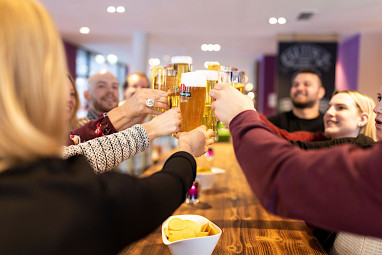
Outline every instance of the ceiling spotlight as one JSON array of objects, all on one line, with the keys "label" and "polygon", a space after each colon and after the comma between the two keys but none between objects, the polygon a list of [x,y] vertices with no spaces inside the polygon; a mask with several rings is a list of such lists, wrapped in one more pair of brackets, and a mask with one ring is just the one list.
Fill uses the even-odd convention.
[{"label": "ceiling spotlight", "polygon": [[117,56],[113,54],[109,54],[107,57],[107,61],[111,64],[116,64],[118,62],[118,58]]},{"label": "ceiling spotlight", "polygon": [[150,66],[156,66],[160,65],[160,60],[157,58],[150,58],[149,61],[148,60]]},{"label": "ceiling spotlight", "polygon": [[116,12],[116,8],[114,6],[110,6],[107,8],[107,12],[110,13],[115,13]]},{"label": "ceiling spotlight", "polygon": [[249,92],[247,95],[253,100],[255,97],[255,96],[254,92]]},{"label": "ceiling spotlight", "polygon": [[90,33],[90,29],[87,27],[81,27],[79,31],[81,32],[79,33],[85,34],[89,34]]},{"label": "ceiling spotlight", "polygon": [[208,48],[207,44],[202,44],[201,47],[202,52],[203,51],[207,51],[208,49]]},{"label": "ceiling spotlight", "polygon": [[276,19],[278,18],[272,17],[270,18],[269,19],[269,23],[273,25],[273,24],[277,24],[278,20]]},{"label": "ceiling spotlight", "polygon": [[221,47],[219,44],[215,44],[214,47],[214,51],[220,51]]},{"label": "ceiling spotlight", "polygon": [[207,50],[209,51],[213,51],[214,49],[214,45],[210,44],[207,45]]},{"label": "ceiling spotlight", "polygon": [[95,57],[95,61],[99,64],[101,64],[105,63],[105,57],[103,55],[97,54]]},{"label": "ceiling spotlight", "polygon": [[281,24],[285,24],[286,23],[286,19],[283,17],[279,17],[278,19],[278,23]]},{"label": "ceiling spotlight", "polygon": [[120,13],[124,13],[125,11],[125,7],[121,6],[118,6],[116,9],[117,12]]},{"label": "ceiling spotlight", "polygon": [[245,90],[248,92],[252,91],[254,87],[255,86],[251,83],[249,83],[245,85]]},{"label": "ceiling spotlight", "polygon": [[169,55],[165,55],[164,54],[163,59],[165,62],[169,62],[171,60],[171,56]]}]

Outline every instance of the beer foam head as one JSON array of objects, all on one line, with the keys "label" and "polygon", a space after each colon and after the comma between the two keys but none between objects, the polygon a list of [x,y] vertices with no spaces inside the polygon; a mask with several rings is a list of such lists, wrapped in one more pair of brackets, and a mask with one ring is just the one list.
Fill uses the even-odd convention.
[{"label": "beer foam head", "polygon": [[182,63],[187,64],[192,64],[192,57],[188,56],[175,56],[171,57],[171,63],[174,64],[178,64]]},{"label": "beer foam head", "polygon": [[198,70],[195,72],[200,72],[204,74],[205,75],[207,80],[212,81],[217,81],[218,79],[218,72],[213,70]]},{"label": "beer foam head", "polygon": [[207,80],[205,75],[203,73],[199,72],[188,72],[186,73],[182,73],[181,76],[181,84],[183,84],[188,87],[206,87]]}]

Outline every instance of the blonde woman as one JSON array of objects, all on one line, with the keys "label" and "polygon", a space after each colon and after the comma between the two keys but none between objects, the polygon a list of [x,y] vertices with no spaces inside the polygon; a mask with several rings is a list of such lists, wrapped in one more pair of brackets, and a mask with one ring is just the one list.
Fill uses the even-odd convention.
[{"label": "blonde woman", "polygon": [[[31,0],[0,0],[0,100],[0,127],[2,131],[0,135],[0,203],[1,235],[0,250],[2,254],[26,254],[30,253],[47,254],[115,254],[128,244],[144,236],[157,228],[184,200],[185,195],[195,177],[196,165],[193,157],[203,154],[207,148],[206,138],[212,134],[201,127],[188,133],[180,133],[178,151],[169,158],[161,171],[147,178],[136,179],[126,175],[110,172],[97,176],[83,157],[73,157],[67,160],[60,159],[62,146],[67,135],[67,120],[65,116],[67,85],[63,82],[66,78],[66,66],[61,39],[47,12],[38,2]],[[20,233],[22,233],[22,241],[20,244]]]}]

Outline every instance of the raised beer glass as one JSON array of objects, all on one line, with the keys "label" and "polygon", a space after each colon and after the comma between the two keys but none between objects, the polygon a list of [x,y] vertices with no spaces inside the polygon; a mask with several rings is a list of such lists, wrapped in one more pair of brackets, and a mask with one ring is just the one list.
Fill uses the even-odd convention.
[{"label": "raised beer glass", "polygon": [[205,105],[206,93],[206,86],[207,82],[204,74],[197,72],[190,72],[186,73],[183,73],[181,77],[180,106],[181,115],[182,131],[186,132],[190,131],[203,124],[203,117]]},{"label": "raised beer glass", "polygon": [[[168,101],[168,106],[170,110],[172,107],[179,106],[180,95],[179,94],[179,88],[176,83],[176,76],[177,72],[174,70],[170,68],[164,68],[160,66],[156,66],[152,69],[151,74],[151,85],[153,89],[156,89],[164,91],[169,92]],[[165,109],[157,108],[156,109],[156,110],[164,112],[166,111]]]},{"label": "raised beer glass", "polygon": [[242,93],[244,93],[244,88],[245,84],[246,76],[244,71],[243,71],[222,70],[218,71],[218,82],[220,83],[224,83],[229,84],[240,91]]},{"label": "raised beer glass", "polygon": [[209,70],[198,70],[195,72],[200,72],[204,74],[206,77],[207,81],[206,92],[205,107],[203,117],[203,125],[206,125],[207,129],[212,129],[214,134],[213,133],[213,137],[216,143],[218,140],[217,121],[214,112],[211,108],[211,104],[213,100],[209,95],[209,91],[214,88],[214,86],[218,81],[218,73],[217,71]]},{"label": "raised beer glass", "polygon": [[[179,88],[180,88],[181,76],[182,73],[192,72],[192,57],[188,56],[173,56],[171,59],[172,68],[177,72],[176,83],[178,87]],[[177,106],[179,106],[179,103],[178,105],[174,105],[174,107]]]}]

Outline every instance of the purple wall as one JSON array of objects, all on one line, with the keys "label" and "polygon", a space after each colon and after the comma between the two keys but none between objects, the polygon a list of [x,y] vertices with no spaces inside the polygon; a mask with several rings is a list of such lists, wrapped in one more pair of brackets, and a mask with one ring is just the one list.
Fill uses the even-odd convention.
[{"label": "purple wall", "polygon": [[343,41],[339,44],[337,60],[336,67],[336,75],[335,88],[341,90],[347,89],[356,90],[358,89],[359,60],[360,35],[358,34]]},{"label": "purple wall", "polygon": [[274,108],[268,107],[268,95],[275,92],[277,65],[277,56],[266,55],[259,59],[258,86],[257,101],[258,99],[258,111],[266,116],[274,114]]},{"label": "purple wall", "polygon": [[78,48],[77,46],[70,43],[64,41],[64,49],[65,47],[67,61],[68,69],[71,75],[75,80],[76,78],[76,64],[77,48]]}]

